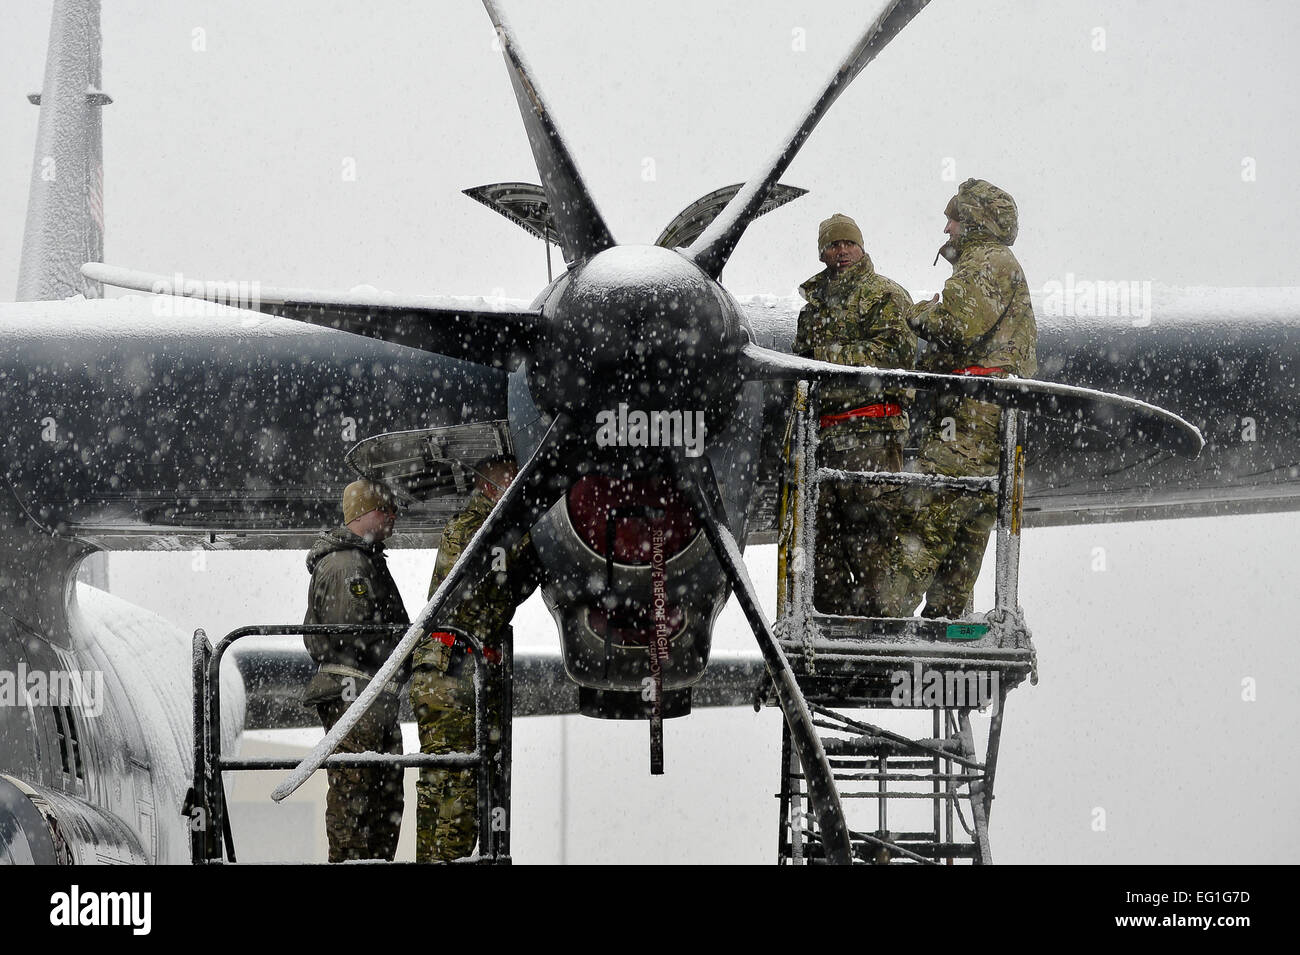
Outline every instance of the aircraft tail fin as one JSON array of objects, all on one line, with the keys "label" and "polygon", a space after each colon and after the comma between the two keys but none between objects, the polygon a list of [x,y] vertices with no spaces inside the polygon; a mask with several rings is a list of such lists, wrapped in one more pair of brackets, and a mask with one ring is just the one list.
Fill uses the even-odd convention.
[{"label": "aircraft tail fin", "polygon": [[102,261],[104,229],[101,107],[112,101],[101,89],[100,0],[56,0],[53,10],[43,89],[28,98],[41,108],[39,120],[16,298],[21,301],[61,299],[77,295],[93,298],[103,297],[102,285],[80,272],[83,263]]},{"label": "aircraft tail fin", "polygon": [[720,275],[737,243],[750,224],[761,212],[762,206],[780,177],[786,170],[810,134],[841,93],[866,66],[927,4],[930,0],[893,0],[871,24],[831,77],[826,86],[776,154],[758,174],[751,178],[687,251],[694,262],[715,279]]},{"label": "aircraft tail fin", "polygon": [[484,6],[496,29],[534,157],[549,203],[564,259],[570,263],[593,255],[617,244],[589,192],[515,39],[513,33],[494,0],[483,0]]}]

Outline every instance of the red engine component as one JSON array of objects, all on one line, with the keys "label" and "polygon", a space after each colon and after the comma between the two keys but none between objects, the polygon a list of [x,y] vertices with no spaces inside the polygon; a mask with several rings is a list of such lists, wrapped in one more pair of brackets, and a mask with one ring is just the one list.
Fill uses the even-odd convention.
[{"label": "red engine component", "polygon": [[589,474],[573,484],[567,497],[568,514],[581,539],[600,556],[606,557],[611,541],[614,561],[631,565],[648,565],[668,560],[686,548],[698,533],[700,529],[687,502],[668,479],[657,477],[638,477],[619,479]]},{"label": "red engine component", "polygon": [[[648,608],[642,613],[634,615],[626,612],[614,614],[611,622],[611,615],[601,609],[587,608],[587,624],[596,635],[607,638],[613,643],[625,646],[648,646],[653,638],[658,635],[658,623],[654,618],[653,608]],[[671,641],[682,631],[685,618],[682,608],[673,606],[664,611],[665,636]]]}]

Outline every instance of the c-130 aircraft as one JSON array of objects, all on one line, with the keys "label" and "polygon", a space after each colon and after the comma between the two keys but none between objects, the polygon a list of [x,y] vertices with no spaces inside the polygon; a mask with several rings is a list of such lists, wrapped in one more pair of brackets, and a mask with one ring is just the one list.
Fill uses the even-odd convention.
[{"label": "c-130 aircraft", "polygon": [[[29,328],[42,310],[30,307],[24,313],[29,329],[23,334],[11,367],[35,377],[43,390],[38,395],[10,395],[18,421],[39,401],[62,403],[70,410],[61,414],[65,433],[77,434],[98,409],[79,407],[82,398],[91,397],[122,410],[121,433],[105,447],[26,445],[11,460],[10,475],[16,475],[15,500],[27,519],[42,520],[52,532],[50,548],[71,551],[71,535],[101,546],[140,546],[151,539],[186,543],[204,535],[240,533],[259,536],[262,544],[300,542],[329,522],[342,478],[337,463],[337,444],[331,412],[336,411],[339,371],[358,361],[384,356],[398,380],[383,383],[389,395],[361,396],[360,404],[383,411],[375,431],[401,431],[429,425],[427,404],[419,409],[426,417],[412,422],[393,408],[393,387],[406,388],[399,402],[415,404],[434,390],[444,412],[458,407],[475,394],[475,380],[500,393],[499,377],[417,354],[313,329],[289,330],[281,323],[243,321],[243,327],[222,328],[212,318],[200,323],[169,320],[170,329],[135,303],[117,302],[97,313],[87,305],[75,316],[81,327],[98,338],[70,345],[66,340],[46,343],[43,354],[34,339],[50,328]],[[771,526],[751,519],[753,512],[740,504],[762,496],[763,456],[769,451],[757,440],[748,447],[729,438],[718,422],[730,419],[738,389],[747,421],[763,421],[762,432],[771,437],[771,407],[780,405],[781,391],[719,382],[717,369],[723,361],[745,368],[752,374],[794,374],[803,377],[844,374],[845,370],[796,366],[786,357],[767,356],[752,340],[787,342],[793,327],[789,315],[776,316],[765,305],[749,309],[718,296],[710,269],[720,271],[727,254],[715,251],[735,242],[758,208],[751,199],[748,213],[743,190],[737,207],[722,212],[708,241],[708,232],[692,245],[700,261],[712,262],[702,278],[680,265],[680,253],[647,248],[619,251],[589,197],[551,124],[538,94],[531,98],[523,90],[537,90],[521,61],[512,55],[515,44],[500,18],[495,16],[512,69],[543,180],[563,238],[569,272],[541,294],[535,309],[508,312],[419,300],[366,302],[357,297],[347,303],[331,296],[326,303],[309,295],[279,296],[264,290],[261,304],[268,312],[292,312],[296,318],[311,314],[321,322],[442,351],[458,357],[475,358],[487,366],[510,365],[511,353],[533,348],[534,364],[555,367],[574,362],[574,358],[605,347],[604,368],[580,362],[589,379],[606,386],[605,393],[589,394],[571,386],[581,377],[535,372],[531,381],[518,373],[512,381],[512,395],[526,395],[542,415],[554,420],[565,414],[577,421],[581,412],[618,406],[650,386],[651,401],[642,401],[639,407],[700,408],[708,413],[712,426],[707,465],[683,457],[667,464],[693,472],[696,481],[687,482],[674,506],[684,511],[690,506],[703,521],[683,551],[696,550],[707,556],[706,538],[722,542],[724,555],[729,554],[724,533],[742,539],[771,533]],[[1145,489],[1125,499],[1102,479],[1067,487],[1055,483],[1056,505],[1035,510],[1035,466],[1054,477],[1052,445],[1031,442],[1029,523],[1037,512],[1049,519],[1104,506],[1109,514],[1151,513],[1145,509],[1178,506],[1191,513],[1199,503],[1219,509],[1236,505],[1243,510],[1290,496],[1288,489],[1275,485],[1267,490],[1239,483],[1231,496],[1207,481],[1196,482],[1188,466],[1169,459],[1165,472],[1183,476],[1183,485],[1167,494]],[[664,286],[665,274],[677,276],[673,288],[696,323],[691,329],[707,346],[696,363],[683,362],[681,377],[661,383],[654,373],[656,358],[677,361],[680,329],[654,309],[639,308],[647,290]],[[255,463],[235,455],[204,453],[201,448],[212,438],[193,422],[212,422],[225,429],[236,446],[265,422],[284,431],[263,445],[264,457]],[[582,467],[626,477],[658,476],[664,456],[645,454],[598,455],[587,446],[574,454]],[[703,611],[689,616],[688,621],[710,617],[726,598],[726,585],[716,566],[704,574],[700,555],[695,554],[688,597],[702,600]],[[621,293],[628,311],[643,324],[616,335],[594,335],[590,326],[593,314],[604,314],[583,305],[585,296],[600,297],[602,310]],[[156,342],[155,335],[171,333],[172,341],[147,356],[130,356],[131,344],[115,343],[105,332],[105,318],[120,322],[112,335]],[[1086,346],[1075,350],[1079,363],[1090,364],[1097,377],[1104,380],[1107,368],[1118,377],[1120,366],[1111,341],[1106,352],[1091,360]],[[161,468],[155,451],[146,461],[130,435],[146,431],[142,423],[150,418],[149,433],[156,437],[160,421],[165,430]],[[594,594],[576,594],[553,581],[552,585],[568,602],[556,601],[567,611],[566,640],[578,626],[571,619],[582,612]],[[1087,395],[1035,384],[1053,397],[1051,409],[1059,413],[1072,400],[1072,409],[1095,407]],[[558,554],[592,560],[597,547],[557,530]],[[317,419],[328,418],[328,423],[307,435],[287,427],[297,409],[312,407],[314,401]],[[893,5],[881,21],[890,37],[924,4]],[[68,596],[51,598],[48,620],[65,622],[48,626],[52,632],[71,630]],[[549,503],[536,498],[529,503],[527,488],[543,488],[548,482],[539,477],[530,482],[521,479],[515,502],[539,512]],[[623,346],[639,336],[664,348],[664,354],[629,358]],[[776,165],[753,180],[770,189],[796,151],[788,143]],[[707,502],[710,486],[694,469],[706,467],[732,475],[734,479],[714,481],[722,501]],[[1177,347],[1192,347],[1187,341],[1146,342],[1147,356],[1177,355]],[[1039,410],[1043,406],[1026,385],[1018,385],[1005,400]],[[230,414],[233,395],[256,397],[245,422]],[[619,524],[619,536],[644,536],[646,520],[632,517]],[[439,337],[436,329],[421,328],[417,321],[425,314],[456,322]],[[751,595],[735,562],[723,559],[730,584]],[[255,374],[249,375],[247,344],[254,334],[261,339]],[[1178,393],[1167,384],[1142,395],[1179,408],[1179,404],[1162,396]],[[615,588],[638,593],[633,576],[616,563],[620,576]],[[855,51],[864,58],[859,69],[882,44],[872,45],[873,30]],[[119,271],[89,269],[89,275],[131,283],[132,277]],[[1080,439],[1067,428],[1055,454],[1067,454]],[[1153,436],[1178,433],[1158,426],[1177,423],[1157,416],[1148,427]],[[1111,453],[1108,461],[1127,462],[1113,446],[1101,441],[1093,454]],[[553,509],[533,533],[545,535],[547,518],[559,522],[564,509]],[[1044,325],[1044,366],[1057,354],[1046,351],[1052,331]],[[479,409],[477,417],[501,418],[499,406]],[[952,385],[974,393],[989,383],[966,382]],[[1217,468],[1205,468],[1212,480],[1223,480],[1222,455]],[[528,411],[511,414],[512,423],[530,424]],[[1265,356],[1272,341],[1253,353],[1244,366]],[[1124,414],[1150,415],[1147,409],[1129,405]],[[566,440],[581,446],[590,435],[574,434]],[[549,334],[538,329],[537,315],[551,323]],[[60,555],[54,562],[75,562],[70,553]],[[707,520],[710,507],[725,519]],[[707,639],[707,629],[684,631]],[[695,665],[702,668],[706,653],[695,655]],[[509,523],[508,517],[493,518],[495,527]],[[441,514],[425,524],[436,531]],[[443,423],[456,419],[453,410],[439,421]],[[34,546],[28,541],[22,551],[30,556]],[[567,308],[561,306],[565,293],[571,297]],[[620,383],[630,391],[618,391],[612,384]],[[248,487],[266,489],[250,496]],[[841,84],[832,84],[830,91],[837,95]],[[59,325],[71,313],[59,312]],[[563,471],[557,455],[553,470]],[[749,455],[747,465],[734,461]],[[528,439],[540,446],[540,435]],[[201,378],[194,366],[205,367]],[[730,218],[731,232],[722,226]],[[743,336],[747,319],[751,332]],[[169,416],[175,427],[167,431]],[[188,387],[177,387],[182,377]],[[523,525],[531,514],[518,519]]]}]

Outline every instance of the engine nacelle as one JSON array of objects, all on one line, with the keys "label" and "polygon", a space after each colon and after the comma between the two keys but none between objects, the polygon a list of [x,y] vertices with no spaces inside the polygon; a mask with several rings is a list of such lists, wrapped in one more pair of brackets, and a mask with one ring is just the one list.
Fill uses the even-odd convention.
[{"label": "engine nacelle", "polygon": [[8,775],[0,774],[0,863],[49,865],[118,864],[145,864],[150,862],[135,835],[125,823],[114,814],[72,795],[29,784]]},{"label": "engine nacelle", "polygon": [[[543,595],[559,630],[566,672],[579,685],[581,710],[585,715],[618,719],[648,718],[650,714],[651,641],[665,640],[667,656],[659,670],[663,688],[662,715],[669,718],[690,712],[690,687],[702,678],[710,656],[713,625],[728,596],[727,580],[685,498],[674,488],[659,448],[623,448],[605,457],[600,448],[589,448],[590,470],[532,527],[532,541],[547,572]],[[703,452],[716,476],[728,526],[742,542],[757,471],[763,405],[761,383],[749,383],[742,389],[737,411],[724,429],[709,435]],[[511,376],[509,393],[512,440],[521,463],[536,450],[546,423],[531,394],[526,371]]]}]

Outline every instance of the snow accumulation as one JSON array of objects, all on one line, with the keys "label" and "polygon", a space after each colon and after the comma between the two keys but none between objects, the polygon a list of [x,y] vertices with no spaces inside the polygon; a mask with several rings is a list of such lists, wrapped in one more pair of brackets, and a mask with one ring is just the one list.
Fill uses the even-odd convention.
[{"label": "snow accumulation", "polygon": [[703,281],[699,268],[679,253],[656,246],[618,246],[606,250],[591,259],[581,270],[582,282],[596,289],[603,288],[617,290],[645,288],[659,295],[672,294],[675,289],[698,289]]},{"label": "snow accumulation", "polygon": [[[133,712],[142,738],[135,738],[128,724],[127,745],[143,745],[141,756],[151,767],[160,832],[160,861],[182,864],[189,863],[189,846],[184,838],[167,840],[168,823],[175,821],[174,831],[181,831],[180,813],[193,770],[191,636],[157,615],[90,586],[78,583],[69,613],[69,624],[78,654],[93,661],[105,674],[106,686],[112,673],[120,682],[116,702],[128,722]],[[244,721],[245,697],[243,682],[232,663],[223,667],[221,682],[221,714],[223,751],[232,756]]]},{"label": "snow accumulation", "polygon": [[432,296],[401,294],[381,290],[369,285],[359,285],[348,291],[264,286],[259,281],[247,279],[227,280],[200,280],[177,273],[169,275],[151,273],[89,262],[82,270],[86,274],[107,285],[165,296],[225,301],[255,296],[257,301],[269,304],[294,303],[361,307],[451,309],[467,309],[493,311],[513,311],[526,305],[518,301],[478,296]]},{"label": "snow accumulation", "polygon": [[[103,339],[119,342],[125,339],[147,342],[182,341],[197,337],[278,338],[322,335],[318,326],[191,298],[129,295],[110,299],[0,303],[0,329],[45,340]],[[402,307],[433,307],[493,311],[515,311],[526,307],[526,303],[510,300],[465,297],[432,299],[407,296],[391,300]],[[365,304],[362,297],[340,292],[334,302],[341,304]]]}]

